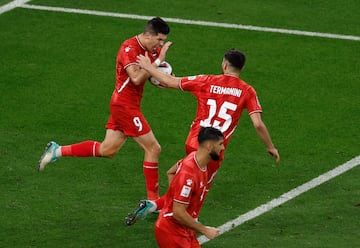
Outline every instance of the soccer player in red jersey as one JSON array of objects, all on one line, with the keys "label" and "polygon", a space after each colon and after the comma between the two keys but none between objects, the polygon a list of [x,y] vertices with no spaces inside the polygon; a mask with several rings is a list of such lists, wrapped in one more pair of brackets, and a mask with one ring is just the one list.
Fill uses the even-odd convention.
[{"label": "soccer player in red jersey", "polygon": [[[186,142],[186,153],[188,154],[197,149],[198,145],[196,137],[201,127],[213,126],[223,132],[225,138],[224,142],[225,148],[237,126],[239,120],[244,109],[246,108],[254,127],[259,137],[266,147],[269,154],[275,157],[277,163],[280,161],[280,156],[272,141],[266,126],[261,118],[262,109],[254,88],[239,78],[240,73],[244,67],[245,61],[245,55],[241,52],[235,49],[231,49],[225,52],[222,63],[222,68],[223,74],[219,75],[203,75],[184,77],[176,77],[162,73],[151,66],[148,55],[139,55],[138,58],[139,65],[146,70],[165,87],[178,89],[192,93],[197,98],[197,110],[195,119],[192,124]],[[140,216],[143,220],[148,213],[162,208],[165,199],[161,198],[155,201],[141,200],[137,209],[128,215],[127,223],[132,225]],[[224,157],[223,151],[219,161],[211,161],[208,166],[209,176],[209,184],[211,185],[214,179]],[[172,166],[168,172],[168,177],[170,182],[176,170],[176,166]]]},{"label": "soccer player in red jersey", "polygon": [[201,247],[195,234],[200,233],[211,239],[215,238],[219,233],[219,229],[205,226],[197,221],[201,208],[206,197],[208,176],[207,166],[211,160],[216,161],[220,159],[220,155],[224,148],[224,137],[221,131],[212,127],[206,127],[201,129],[197,136],[198,146],[197,150],[191,152],[183,159],[178,161],[177,166],[177,171],[171,183],[165,199],[165,203],[155,225],[155,237],[160,248],[172,248],[181,247],[188,248]]},{"label": "soccer player in red jersey", "polygon": [[64,146],[60,146],[54,142],[49,142],[39,162],[39,171],[42,171],[48,163],[53,162],[61,156],[93,157],[105,157],[110,158],[114,156],[124,144],[128,137],[132,137],[140,146],[144,151],[143,171],[146,179],[146,186],[148,198],[154,200],[159,198],[158,189],[158,158],[161,151],[161,148],[148,123],[142,113],[140,107],[144,86],[150,75],[147,71],[141,69],[136,60],[138,55],[148,54],[151,65],[156,69],[165,58],[166,54],[171,42],[164,43],[170,30],[168,25],[162,18],[156,17],[147,22],[143,32],[123,42],[118,52],[116,62],[116,82],[110,103],[110,115],[106,127],[106,132],[104,140],[100,142],[90,140],[75,144]]}]

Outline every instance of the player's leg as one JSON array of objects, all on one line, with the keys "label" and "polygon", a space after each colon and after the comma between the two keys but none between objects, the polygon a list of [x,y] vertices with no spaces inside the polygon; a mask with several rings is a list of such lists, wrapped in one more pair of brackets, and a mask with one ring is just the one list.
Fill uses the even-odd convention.
[{"label": "player's leg", "polygon": [[132,225],[139,219],[145,220],[144,219],[149,215],[147,214],[154,213],[156,210],[156,204],[154,201],[144,200],[140,200],[137,207],[134,211],[128,213],[128,214],[125,218],[125,223],[128,225]]},{"label": "player's leg", "polygon": [[116,130],[108,129],[107,128],[105,137],[99,148],[99,154],[102,158],[103,157],[111,158],[118,153],[118,152],[125,143],[127,139],[127,137],[122,131]]},{"label": "player's leg", "polygon": [[[168,181],[169,187],[177,171],[178,167],[178,163],[175,163],[170,169],[168,169],[167,173]],[[165,194],[156,200],[154,202],[155,207],[155,211],[160,211],[163,207],[164,206],[167,193],[165,193]]]},{"label": "player's leg", "polygon": [[[136,209],[129,213],[125,219],[127,225],[131,225],[135,223],[137,219],[141,219],[144,220],[147,216],[147,215],[151,213],[158,212],[162,209],[165,203],[167,193],[161,197],[155,200],[140,200],[138,204]],[[169,181],[169,186],[171,182],[176,173],[177,169],[177,164],[176,162],[167,172],[168,179]],[[189,153],[197,149],[192,147],[188,146],[187,145],[186,150]]]},{"label": "player's leg", "polygon": [[120,131],[115,130],[107,129],[104,141],[102,143],[95,141],[89,140],[78,143],[65,146],[60,146],[56,143],[52,141],[47,146],[39,162],[39,171],[42,171],[48,163],[56,161],[60,157],[64,156],[87,157],[106,157],[110,158],[114,156],[122,146],[125,142],[127,137]]},{"label": "player's leg", "polygon": [[111,114],[108,120],[107,128],[115,130],[122,130],[124,134],[128,137],[132,137],[139,145],[144,151],[144,155],[143,168],[146,181],[146,186],[148,197],[151,200],[159,198],[158,189],[158,158],[161,151],[160,145],[156,139],[147,121],[143,115],[140,109],[136,108],[128,108],[123,106],[117,105],[110,105]]},{"label": "player's leg", "polygon": [[137,219],[145,219],[148,214],[153,212],[157,209],[156,206],[155,200],[159,199],[158,182],[158,158],[161,152],[161,148],[152,131],[151,130],[147,133],[137,137],[133,137],[134,139],[144,151],[143,171],[144,173],[146,184],[147,196],[148,200],[140,200],[136,209],[128,214],[125,218],[126,225],[131,225],[135,223]]},{"label": "player's leg", "polygon": [[[144,219],[146,218],[146,215],[152,212],[159,211],[163,208],[165,202],[166,196],[166,192],[164,195],[157,199],[153,201],[149,201],[148,199],[148,205],[150,206],[147,211],[144,211],[141,218]],[[176,173],[177,169],[177,164],[176,162],[167,172],[168,179],[169,181],[169,186],[171,182]],[[198,149],[194,147],[196,145],[190,145],[186,144],[185,150],[187,155],[188,154]],[[140,206],[140,202],[139,205],[137,206]]]},{"label": "player's leg", "polygon": [[[163,208],[166,199],[167,193],[155,200],[140,200],[138,204],[136,209],[131,212],[125,217],[125,221],[127,225],[133,225],[138,219],[142,219],[143,220],[151,213],[157,213]],[[170,184],[176,172],[177,168],[177,162],[175,165],[170,168],[167,172],[169,183]]]},{"label": "player's leg", "polygon": [[155,200],[159,198],[158,185],[158,159],[161,151],[161,147],[154,135],[152,131],[148,132],[148,133],[141,135],[137,137],[133,137],[134,139],[144,151],[143,170],[146,182],[147,195],[149,200]]}]

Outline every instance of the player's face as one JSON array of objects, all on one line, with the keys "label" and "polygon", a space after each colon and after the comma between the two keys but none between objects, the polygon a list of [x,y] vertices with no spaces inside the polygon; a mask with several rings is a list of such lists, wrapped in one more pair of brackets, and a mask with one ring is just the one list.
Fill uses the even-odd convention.
[{"label": "player's face", "polygon": [[147,47],[150,51],[154,51],[156,48],[161,47],[163,46],[165,41],[167,37],[166,35],[159,33],[156,35],[152,35],[150,34],[149,38],[148,47]]},{"label": "player's face", "polygon": [[212,151],[211,149],[210,155],[211,159],[215,161],[218,161],[220,158],[221,150],[222,152],[225,148],[224,145],[224,141],[225,140],[221,139],[218,141],[213,142],[212,147]]}]

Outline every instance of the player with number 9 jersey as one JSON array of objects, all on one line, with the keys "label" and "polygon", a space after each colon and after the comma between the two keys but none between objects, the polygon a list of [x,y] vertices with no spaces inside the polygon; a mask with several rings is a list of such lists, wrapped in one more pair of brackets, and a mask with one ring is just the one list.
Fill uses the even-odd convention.
[{"label": "player with number 9 jersey", "polygon": [[170,29],[167,23],[159,17],[155,17],[147,22],[142,32],[133,37],[126,40],[121,44],[116,60],[116,84],[110,102],[110,114],[106,127],[105,139],[101,142],[90,140],[86,140],[78,143],[62,146],[53,141],[48,143],[39,161],[38,170],[43,171],[47,164],[54,162],[59,158],[64,156],[77,157],[102,157],[111,158],[115,156],[125,143],[129,136],[137,142],[144,152],[143,169],[145,178],[147,194],[149,199],[159,199],[158,184],[158,159],[161,151],[161,147],[144,116],[140,108],[145,83],[149,79],[150,75],[137,64],[137,56],[148,54],[155,69],[165,60],[166,54],[171,42],[165,42]]},{"label": "player with number 9 jersey", "polygon": [[[117,56],[116,71],[116,84],[111,98],[110,105],[111,113],[105,128],[115,130],[121,130],[127,136],[134,136],[136,137],[148,133],[151,129],[148,123],[142,113],[140,107],[145,81],[137,85],[131,82],[131,80],[126,71],[126,68],[132,65],[136,65],[136,56],[140,54],[145,54],[147,48],[144,48],[139,40],[138,35],[124,42],[120,48]],[[160,48],[156,48],[151,55],[151,62],[154,62],[155,58],[157,58],[160,52]]]}]

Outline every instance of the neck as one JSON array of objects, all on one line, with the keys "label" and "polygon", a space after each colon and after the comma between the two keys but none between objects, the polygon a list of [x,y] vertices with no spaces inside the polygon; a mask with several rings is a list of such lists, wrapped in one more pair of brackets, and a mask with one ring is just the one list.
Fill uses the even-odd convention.
[{"label": "neck", "polygon": [[142,47],[146,49],[145,43],[145,39],[143,33],[141,33],[137,35],[137,37]]},{"label": "neck", "polygon": [[239,77],[240,74],[238,72],[228,71],[230,70],[225,70],[223,74],[226,75],[237,77]]},{"label": "neck", "polygon": [[196,160],[198,164],[201,169],[205,169],[208,163],[209,163],[211,159],[208,153],[203,151],[199,149],[196,153],[195,156],[195,160]]}]

